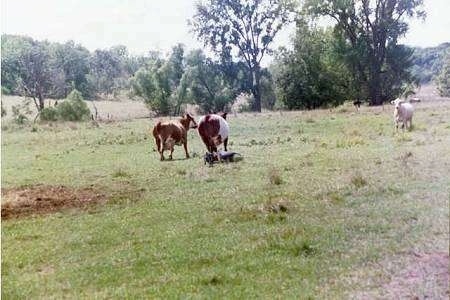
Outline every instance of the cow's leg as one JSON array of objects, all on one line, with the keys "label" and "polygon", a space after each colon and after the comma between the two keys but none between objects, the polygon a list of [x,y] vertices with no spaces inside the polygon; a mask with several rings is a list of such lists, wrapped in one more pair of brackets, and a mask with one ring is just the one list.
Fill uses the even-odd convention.
[{"label": "cow's leg", "polygon": [[158,153],[161,153],[161,147],[160,142],[161,142],[159,137],[155,137],[155,145],[156,143]]},{"label": "cow's leg", "polygon": [[190,157],[188,151],[187,146],[187,142],[186,140],[183,144],[186,156],[187,159]]},{"label": "cow's leg", "polygon": [[409,121],[409,131],[413,130],[412,129],[412,117]]},{"label": "cow's leg", "polygon": [[161,161],[165,160],[163,153],[164,151],[164,141],[160,139],[160,159]]},{"label": "cow's leg", "polygon": [[227,151],[228,137],[224,140],[224,147],[225,151]]},{"label": "cow's leg", "polygon": [[171,161],[173,159],[172,155],[174,150],[174,146],[172,145],[170,149],[170,153],[169,158]]}]

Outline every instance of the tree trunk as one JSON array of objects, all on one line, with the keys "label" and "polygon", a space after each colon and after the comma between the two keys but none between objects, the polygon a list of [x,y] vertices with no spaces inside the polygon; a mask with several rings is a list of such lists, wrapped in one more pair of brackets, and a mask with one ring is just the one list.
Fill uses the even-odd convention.
[{"label": "tree trunk", "polygon": [[260,67],[256,66],[252,72],[253,76],[253,84],[252,93],[254,97],[254,100],[252,110],[257,112],[261,112],[261,93],[260,80],[261,76]]},{"label": "tree trunk", "polygon": [[373,68],[371,72],[372,73],[370,77],[369,85],[370,101],[370,105],[375,106],[380,105],[382,104],[381,77],[381,63],[376,62],[372,62],[373,66],[372,65]]},{"label": "tree trunk", "polygon": [[41,93],[38,94],[39,106],[39,110],[40,112],[43,108],[44,110],[44,98]]}]

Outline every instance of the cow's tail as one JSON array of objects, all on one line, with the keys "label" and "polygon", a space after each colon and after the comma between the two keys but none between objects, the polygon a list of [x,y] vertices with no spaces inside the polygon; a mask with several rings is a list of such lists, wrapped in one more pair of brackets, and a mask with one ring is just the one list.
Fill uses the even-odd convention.
[{"label": "cow's tail", "polygon": [[159,131],[160,133],[161,125],[161,121],[157,121],[159,122],[154,126],[153,131],[153,136],[156,138],[158,134]]}]

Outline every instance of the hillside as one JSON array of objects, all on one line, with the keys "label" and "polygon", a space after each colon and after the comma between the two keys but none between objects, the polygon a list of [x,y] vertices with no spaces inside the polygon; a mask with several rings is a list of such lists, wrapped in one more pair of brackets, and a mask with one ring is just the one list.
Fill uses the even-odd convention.
[{"label": "hillside", "polygon": [[443,43],[436,47],[432,47],[422,48],[418,47],[414,49],[414,57],[413,61],[414,65],[412,70],[414,75],[419,78],[422,84],[430,82],[439,72],[443,64],[443,59],[446,53],[450,54],[450,42],[448,43]]}]

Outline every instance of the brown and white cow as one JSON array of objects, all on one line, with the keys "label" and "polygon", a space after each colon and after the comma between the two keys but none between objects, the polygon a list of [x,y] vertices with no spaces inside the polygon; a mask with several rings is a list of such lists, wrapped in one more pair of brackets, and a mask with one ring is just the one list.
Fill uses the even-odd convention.
[{"label": "brown and white cow", "polygon": [[172,154],[174,150],[174,145],[179,145],[183,144],[185,150],[186,158],[189,158],[187,147],[187,133],[190,128],[197,128],[197,124],[194,119],[190,114],[186,114],[178,120],[163,122],[159,121],[153,128],[153,134],[158,151],[160,154],[160,159],[161,161],[165,159],[163,154],[164,150],[170,150],[169,158],[172,159]]},{"label": "brown and white cow", "polygon": [[201,117],[198,123],[198,132],[207,149],[209,153],[217,152],[217,146],[223,143],[224,145],[225,151],[227,151],[228,136],[229,132],[229,128],[228,124],[226,120],[227,113],[219,113],[215,114],[209,114],[205,116]]}]

